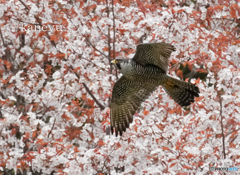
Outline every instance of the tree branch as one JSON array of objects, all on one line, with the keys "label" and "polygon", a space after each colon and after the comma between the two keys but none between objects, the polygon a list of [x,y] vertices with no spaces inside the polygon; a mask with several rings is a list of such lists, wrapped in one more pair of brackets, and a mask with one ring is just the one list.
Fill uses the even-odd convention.
[{"label": "tree branch", "polygon": [[28,6],[21,0],[19,0],[28,11],[30,10]]},{"label": "tree branch", "polygon": [[92,98],[97,104],[100,108],[102,110],[106,109],[104,108],[106,107],[102,105],[96,98],[91,91],[84,82],[82,83],[84,87],[89,94]]},{"label": "tree branch", "polygon": [[1,28],[0,26],[0,34],[3,44],[4,47],[6,47],[2,33]]},{"label": "tree branch", "polygon": [[115,59],[115,40],[116,42],[115,35],[115,19],[114,8],[114,4],[113,0],[112,1],[112,5],[113,19],[113,59]]},{"label": "tree branch", "polygon": [[55,125],[56,119],[56,118],[55,116],[54,122],[52,126],[50,131],[49,132],[47,137],[49,138],[50,134],[51,134],[53,129]]},{"label": "tree branch", "polygon": [[87,36],[83,35],[83,36],[86,40],[87,42],[91,47],[102,55],[106,57],[107,58],[112,59],[110,58],[104,53],[98,49],[97,49],[95,45],[92,44],[90,40],[89,40]]},{"label": "tree branch", "polygon": [[[91,62],[93,61],[86,58],[82,57],[82,55],[78,54],[78,57],[79,59],[83,59],[89,62],[100,69],[104,71],[108,71],[106,69],[97,65],[93,62]],[[77,54],[75,51],[73,52]]]},{"label": "tree branch", "polygon": [[219,95],[220,100],[219,98],[220,108],[221,125],[222,139],[223,145],[223,149],[224,159],[226,159],[225,144],[225,137],[223,129],[223,123],[222,108],[222,98],[220,94]]},{"label": "tree branch", "polygon": [[[108,42],[108,54],[109,58],[108,59],[110,66],[110,72],[112,75],[112,69],[113,65],[111,63],[111,45],[110,30],[110,26],[108,26],[108,36],[107,34]],[[108,0],[106,0],[107,10],[107,15],[109,19],[110,9],[108,4]]]},{"label": "tree branch", "polygon": [[[115,40],[116,42],[115,35],[115,21],[114,6],[114,1],[112,0],[112,5],[113,19],[113,59],[116,59],[115,52],[116,51],[115,48]],[[118,73],[119,72],[115,71],[115,75],[118,80]]]},{"label": "tree branch", "polygon": [[[96,98],[91,91],[84,82],[82,84],[86,90],[92,98],[100,108],[102,110],[106,109],[105,108],[105,106],[100,103]],[[74,71],[75,74],[78,78],[79,80],[80,76],[75,72]],[[73,70],[75,69],[71,66],[69,67]]]}]

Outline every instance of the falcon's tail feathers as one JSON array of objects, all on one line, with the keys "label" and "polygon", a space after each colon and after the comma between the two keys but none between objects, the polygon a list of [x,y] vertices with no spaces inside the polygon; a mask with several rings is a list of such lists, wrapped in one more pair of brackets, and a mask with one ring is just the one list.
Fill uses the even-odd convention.
[{"label": "falcon's tail feathers", "polygon": [[175,100],[179,105],[183,106],[187,106],[191,104],[191,102],[194,102],[194,98],[197,97],[199,97],[199,89],[196,85],[176,79],[169,76],[168,76],[164,84],[162,85],[165,90],[171,98]]}]

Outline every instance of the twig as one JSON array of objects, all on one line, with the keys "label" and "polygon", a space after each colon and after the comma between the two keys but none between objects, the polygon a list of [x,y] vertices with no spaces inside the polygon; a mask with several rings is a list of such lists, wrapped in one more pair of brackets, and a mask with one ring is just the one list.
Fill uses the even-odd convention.
[{"label": "twig", "polygon": [[37,23],[33,23],[24,21],[20,19],[11,17],[12,16],[5,16],[8,17],[10,19],[11,19],[24,23],[34,25],[40,25]]},{"label": "twig", "polygon": [[48,139],[50,135],[51,134],[56,121],[56,117],[55,116],[54,122],[50,131],[48,134]]},{"label": "twig", "polygon": [[[48,33],[49,32],[44,32],[46,33],[46,37],[49,39],[52,44],[57,50],[59,53],[63,53],[56,48],[56,43],[50,39],[50,37]],[[42,23],[40,19],[37,15],[34,15],[35,18],[41,27],[42,27]],[[30,8],[21,0],[19,0],[25,7],[29,12]]]},{"label": "twig", "polygon": [[[116,59],[115,52],[115,40],[116,42],[115,35],[115,21],[114,6],[114,1],[112,0],[112,5],[113,19],[113,59]],[[117,80],[118,78],[118,74],[116,70],[115,73]]]},{"label": "twig", "polygon": [[[108,59],[112,59],[110,58],[105,54],[103,52],[96,48],[96,46],[94,46],[88,38],[88,37],[83,34],[82,36],[86,39],[87,42],[91,47],[102,55],[108,58]],[[75,25],[74,24],[71,19],[70,19],[68,14],[64,11],[64,12],[71,23],[77,28],[79,28]],[[80,21],[80,22],[83,27],[83,24],[81,20]]]},{"label": "twig", "polygon": [[110,58],[104,53],[98,49],[97,50],[96,46],[94,46],[88,38],[87,36],[83,35],[83,36],[86,40],[89,45],[93,47],[94,51],[95,50],[107,58],[112,59]]},{"label": "twig", "polygon": [[2,33],[1,28],[0,26],[0,34],[3,44],[4,47],[6,47]]},{"label": "twig", "polygon": [[[108,42],[108,54],[109,58],[108,59],[110,66],[110,72],[112,75],[112,71],[111,56],[111,45],[110,30],[110,26],[108,26],[108,36],[107,34]],[[109,11],[110,11],[108,3],[108,0],[106,0],[107,10],[107,15],[109,19],[109,13],[110,15]]]},{"label": "twig", "polygon": [[106,107],[102,105],[96,98],[87,86],[84,82],[82,83],[84,87],[89,94],[97,104],[100,108],[102,110],[106,109],[104,108]]},{"label": "twig", "polygon": [[21,0],[19,0],[24,6],[28,11],[30,10],[28,6]]},{"label": "twig", "polygon": [[115,19],[114,8],[114,4],[113,0],[112,1],[112,5],[113,19],[113,59],[115,59],[115,40],[116,42],[115,35]]},{"label": "twig", "polygon": [[[115,148],[113,148],[109,155],[105,158],[102,169],[103,172],[104,167],[106,167],[106,164],[104,164],[108,161],[107,160],[111,155],[115,150],[116,152],[116,146],[115,144]],[[106,169],[107,169],[108,168],[106,168]]]},{"label": "twig", "polygon": [[37,0],[37,6],[39,9],[39,3],[40,5],[39,1],[40,0]]},{"label": "twig", "polygon": [[223,129],[223,123],[222,108],[222,98],[220,94],[219,96],[220,110],[221,124],[222,135],[223,149],[224,159],[226,159],[225,144],[225,137]]},{"label": "twig", "polygon": [[[106,109],[105,108],[105,106],[100,103],[96,98],[91,91],[84,82],[82,83],[84,87],[89,94],[96,103],[100,108],[102,110]],[[80,76],[75,72],[74,71],[75,74],[78,78],[79,80]],[[69,67],[73,70],[75,69],[71,66]]]},{"label": "twig", "polygon": [[[81,56],[79,53],[78,56],[79,59],[83,59],[89,62],[100,69],[104,71],[108,71],[106,69],[101,67],[97,65],[93,62],[91,61],[93,60],[90,60]],[[75,50],[74,53],[76,53]]]}]

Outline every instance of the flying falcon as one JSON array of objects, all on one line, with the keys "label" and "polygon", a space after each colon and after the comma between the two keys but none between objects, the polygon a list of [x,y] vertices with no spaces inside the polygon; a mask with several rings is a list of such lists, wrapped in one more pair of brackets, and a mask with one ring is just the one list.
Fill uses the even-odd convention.
[{"label": "flying falcon", "polygon": [[119,133],[121,137],[124,130],[124,133],[129,126],[129,125],[133,120],[133,116],[138,108],[140,107],[141,103],[145,101],[148,97],[157,87],[161,85],[172,99],[174,99],[179,105],[183,106],[187,106],[194,102],[194,98],[199,96],[199,91],[198,87],[193,84],[176,79],[171,77],[167,75],[169,61],[168,61],[171,54],[176,49],[172,45],[165,43],[149,43],[145,44],[141,44],[137,46],[137,51],[132,59],[117,59],[110,62],[115,65],[123,75],[115,84],[113,89],[111,102],[110,107],[111,132],[113,135],[114,130],[117,137]]}]

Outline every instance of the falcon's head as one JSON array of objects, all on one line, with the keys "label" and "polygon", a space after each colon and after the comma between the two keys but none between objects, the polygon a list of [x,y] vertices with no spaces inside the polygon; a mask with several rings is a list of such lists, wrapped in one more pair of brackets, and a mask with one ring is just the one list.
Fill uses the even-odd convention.
[{"label": "falcon's head", "polygon": [[116,59],[112,61],[111,60],[111,64],[117,65],[115,66],[120,70],[128,65],[130,60],[128,59]]}]

